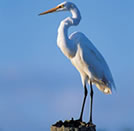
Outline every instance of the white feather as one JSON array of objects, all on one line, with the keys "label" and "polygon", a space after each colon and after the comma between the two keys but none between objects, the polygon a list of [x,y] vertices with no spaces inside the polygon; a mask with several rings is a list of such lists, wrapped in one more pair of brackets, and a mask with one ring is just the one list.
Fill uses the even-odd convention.
[{"label": "white feather", "polygon": [[[115,85],[113,80],[112,75],[108,66],[106,62],[101,54],[91,42],[83,33],[79,32],[76,32],[72,33],[68,38],[68,29],[69,27],[74,25],[78,25],[81,19],[81,17],[80,13],[78,9],[73,3],[67,2],[66,4],[65,2],[66,10],[68,7],[68,10],[72,13],[72,17],[68,17],[64,20],[61,23],[58,30],[57,44],[58,46],[66,57],[69,58],[72,63],[80,73],[83,85],[92,81],[98,88],[100,90],[106,94],[111,94],[112,92],[112,88],[115,88]],[[73,6],[69,5],[72,4]]]}]

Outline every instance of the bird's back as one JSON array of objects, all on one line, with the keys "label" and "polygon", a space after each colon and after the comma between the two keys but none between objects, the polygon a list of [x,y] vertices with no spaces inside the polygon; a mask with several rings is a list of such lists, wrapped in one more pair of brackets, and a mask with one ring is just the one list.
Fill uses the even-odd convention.
[{"label": "bird's back", "polygon": [[112,75],[108,66],[102,55],[100,53],[87,37],[82,33],[80,32],[74,32],[76,33],[72,33],[69,38],[73,41],[73,44],[76,44],[77,48],[77,50],[76,54],[71,60],[73,64],[77,69],[80,73],[82,75],[84,75],[84,77],[88,77],[88,83],[91,80],[100,90],[107,94],[110,94],[113,87],[114,89],[115,87],[115,85],[113,80]]}]

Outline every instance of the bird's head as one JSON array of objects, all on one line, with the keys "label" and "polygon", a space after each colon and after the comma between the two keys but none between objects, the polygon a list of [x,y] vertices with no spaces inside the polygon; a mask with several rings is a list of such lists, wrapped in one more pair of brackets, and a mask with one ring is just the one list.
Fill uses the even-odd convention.
[{"label": "bird's head", "polygon": [[64,2],[58,5],[54,8],[48,10],[39,14],[40,15],[44,15],[49,13],[63,11],[67,11],[72,9],[76,7],[75,6],[72,2]]}]

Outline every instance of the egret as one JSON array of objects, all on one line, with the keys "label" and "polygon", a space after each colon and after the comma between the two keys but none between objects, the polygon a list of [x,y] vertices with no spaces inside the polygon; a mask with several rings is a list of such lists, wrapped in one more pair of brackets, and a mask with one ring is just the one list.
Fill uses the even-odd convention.
[{"label": "egret", "polygon": [[70,11],[72,15],[71,17],[68,17],[61,21],[60,25],[58,29],[57,44],[60,49],[62,52],[71,62],[76,68],[79,71],[84,89],[84,97],[81,111],[79,121],[82,121],[83,116],[83,112],[87,95],[88,91],[87,88],[87,84],[91,85],[90,86],[90,113],[89,124],[93,124],[92,119],[92,115],[93,95],[93,89],[92,85],[94,84],[101,91],[106,94],[111,94],[112,92],[112,88],[116,88],[109,68],[106,62],[101,54],[92,43],[83,33],[79,32],[75,32],[68,36],[68,31],[69,27],[78,25],[79,24],[81,19],[81,15],[79,10],[74,3],[70,2],[64,2],[53,8],[38,15],[42,15],[54,12],[65,11]]}]

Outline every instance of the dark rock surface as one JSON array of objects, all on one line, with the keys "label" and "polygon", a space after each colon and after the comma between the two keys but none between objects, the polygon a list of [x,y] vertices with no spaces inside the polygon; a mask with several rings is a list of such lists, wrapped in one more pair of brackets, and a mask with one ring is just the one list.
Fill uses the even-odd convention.
[{"label": "dark rock surface", "polygon": [[58,121],[58,122],[51,126],[51,131],[96,131],[96,126],[92,124],[78,121],[79,120],[73,120],[73,117],[72,120],[67,120],[63,122],[62,121]]}]

